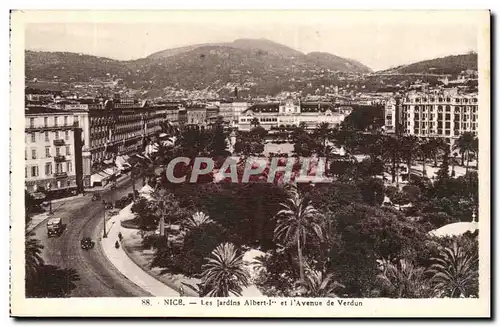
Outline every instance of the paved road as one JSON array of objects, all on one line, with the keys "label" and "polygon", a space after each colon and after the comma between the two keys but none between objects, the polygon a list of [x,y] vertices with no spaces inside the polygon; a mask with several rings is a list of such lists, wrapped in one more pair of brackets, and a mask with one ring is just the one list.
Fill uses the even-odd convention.
[{"label": "paved road", "polygon": [[[100,244],[101,232],[103,224],[103,206],[101,201],[92,202],[90,194],[58,205],[53,217],[61,217],[66,228],[60,237],[47,238],[46,226],[43,222],[34,231],[44,246],[43,256],[46,263],[66,268],[75,268],[81,280],[76,282],[77,286],[72,292],[70,296],[75,297],[137,297],[150,295],[122,275],[108,260],[102,251]],[[132,191],[132,181],[128,178],[118,184],[116,190],[108,190],[101,192],[103,199],[107,201],[115,201]],[[94,249],[89,251],[82,250],[80,246],[80,240],[87,235],[97,242]],[[140,187],[141,183],[135,184]]]}]

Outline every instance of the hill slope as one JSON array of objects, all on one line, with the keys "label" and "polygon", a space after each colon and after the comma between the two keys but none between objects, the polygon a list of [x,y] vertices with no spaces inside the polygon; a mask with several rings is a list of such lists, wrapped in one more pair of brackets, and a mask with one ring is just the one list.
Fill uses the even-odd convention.
[{"label": "hill slope", "polygon": [[311,80],[314,87],[335,82],[335,72],[350,73],[368,73],[370,69],[358,62],[326,53],[312,53],[307,55],[291,48],[265,39],[239,39],[230,43],[195,45],[165,50],[153,54],[145,58],[131,61],[119,61],[106,58],[60,52],[26,52],[26,77],[30,79],[35,78],[51,81],[56,75],[62,82],[79,81],[88,81],[92,78],[115,76],[123,79],[127,86],[143,90],[162,89],[166,87],[173,87],[187,89],[217,89],[229,83],[250,84],[258,94],[273,94],[285,90],[296,90],[304,88]]},{"label": "hill slope", "polygon": [[378,72],[376,73],[391,74],[450,74],[454,75],[466,70],[477,70],[477,53],[468,53],[470,54],[454,55],[409,64]]}]

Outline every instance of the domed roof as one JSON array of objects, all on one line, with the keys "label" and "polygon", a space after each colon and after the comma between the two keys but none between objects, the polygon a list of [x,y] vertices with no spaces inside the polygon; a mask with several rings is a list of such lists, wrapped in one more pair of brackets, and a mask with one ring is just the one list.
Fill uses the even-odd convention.
[{"label": "domed roof", "polygon": [[445,237],[458,236],[463,234],[469,231],[474,233],[478,228],[478,223],[474,221],[472,222],[462,222],[452,223],[431,231],[428,233],[432,236],[441,237]]}]

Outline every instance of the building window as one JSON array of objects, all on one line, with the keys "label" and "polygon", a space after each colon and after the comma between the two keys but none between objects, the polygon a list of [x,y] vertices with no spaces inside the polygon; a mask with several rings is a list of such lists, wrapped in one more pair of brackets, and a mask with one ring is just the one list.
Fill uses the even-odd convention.
[{"label": "building window", "polygon": [[31,133],[31,142],[34,143],[36,142],[36,137],[35,133]]},{"label": "building window", "polygon": [[68,161],[67,163],[66,161],[67,167],[66,171],[69,172],[73,171],[72,170],[72,166],[70,161]]},{"label": "building window", "polygon": [[45,131],[47,132],[44,132],[45,140],[45,142],[49,142],[49,132]]},{"label": "building window", "polygon": [[34,118],[30,118],[30,128],[34,128]]},{"label": "building window", "polygon": [[445,128],[450,128],[450,122],[446,122],[445,124]]},{"label": "building window", "polygon": [[38,166],[32,166],[31,169],[31,176],[33,177],[37,177],[38,175]]},{"label": "building window", "polygon": [[56,156],[59,156],[60,154],[60,147],[56,147]]},{"label": "building window", "polygon": [[58,117],[54,117],[54,126],[57,127],[58,125]]},{"label": "building window", "polygon": [[46,158],[50,158],[51,157],[50,150],[50,146],[46,146],[45,149],[45,156]]},{"label": "building window", "polygon": [[36,149],[35,149],[30,150],[32,151],[32,159],[36,159],[37,155],[36,154]]},{"label": "building window", "polygon": [[48,127],[48,117],[44,117],[44,127]]},{"label": "building window", "polygon": [[49,162],[45,164],[45,175],[48,176],[52,174],[52,164],[53,163]]},{"label": "building window", "polygon": [[55,131],[55,139],[58,140],[59,138],[59,131]]},{"label": "building window", "polygon": [[25,167],[25,178],[28,178],[28,167]]},{"label": "building window", "polygon": [[451,118],[450,114],[448,113],[446,114],[445,115],[445,120],[450,120]]},{"label": "building window", "polygon": [[63,171],[62,164],[60,163],[56,163],[56,174],[62,173]]},{"label": "building window", "polygon": [[64,126],[67,126],[68,124],[68,116],[64,116]]},{"label": "building window", "polygon": [[66,155],[71,155],[70,146],[71,145],[66,145]]}]

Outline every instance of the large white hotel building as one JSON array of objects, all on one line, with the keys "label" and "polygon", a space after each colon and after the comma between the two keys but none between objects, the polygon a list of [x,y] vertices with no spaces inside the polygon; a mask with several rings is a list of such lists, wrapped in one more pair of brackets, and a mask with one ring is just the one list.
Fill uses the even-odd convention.
[{"label": "large white hotel building", "polygon": [[460,135],[466,132],[471,132],[476,135],[478,130],[478,98],[477,94],[461,94],[455,90],[446,90],[448,91],[412,92],[392,98],[385,104],[385,129],[387,133],[392,133],[408,135],[414,135],[420,137],[437,137],[444,138],[447,143],[451,146]]}]

